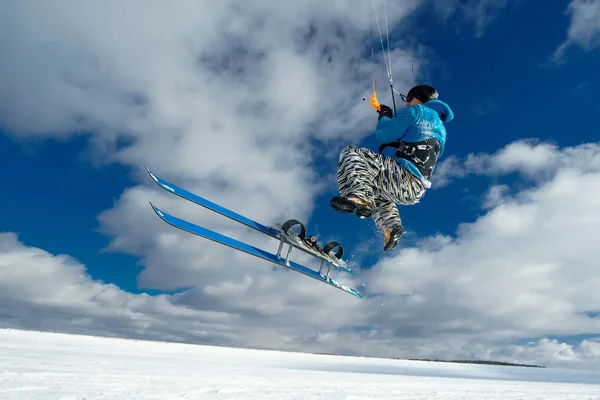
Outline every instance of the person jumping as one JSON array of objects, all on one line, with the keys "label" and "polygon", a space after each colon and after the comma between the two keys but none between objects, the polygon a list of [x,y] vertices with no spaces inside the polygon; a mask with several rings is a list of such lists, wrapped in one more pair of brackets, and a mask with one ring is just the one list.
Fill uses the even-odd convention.
[{"label": "person jumping", "polygon": [[[425,84],[413,87],[406,96],[400,95],[407,107],[395,116],[390,107],[377,102],[375,91],[370,102],[379,114],[376,129],[376,138],[381,145],[378,153],[366,148],[350,145],[341,151],[337,168],[337,177],[340,196],[333,197],[329,203],[335,210],[345,213],[353,213],[361,218],[372,217],[378,231],[384,235],[384,251],[389,251],[396,247],[404,231],[397,205],[416,205],[431,186],[430,180],[436,165],[444,150],[446,139],[445,125],[454,118],[454,113],[446,103],[438,100],[439,94],[433,86]],[[388,147],[396,149],[392,155],[384,155],[383,150]]]}]

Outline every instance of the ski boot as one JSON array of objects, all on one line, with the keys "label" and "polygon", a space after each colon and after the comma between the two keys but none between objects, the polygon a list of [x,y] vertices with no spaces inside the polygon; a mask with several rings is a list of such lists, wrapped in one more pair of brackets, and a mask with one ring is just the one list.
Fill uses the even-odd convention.
[{"label": "ski boot", "polygon": [[402,225],[397,225],[390,229],[386,228],[384,231],[384,251],[389,251],[395,248],[399,241],[404,231]]},{"label": "ski boot", "polygon": [[363,218],[370,217],[372,213],[372,209],[366,204],[351,200],[345,197],[341,196],[336,196],[331,199],[330,204],[335,210],[344,213],[353,213],[362,219]]}]

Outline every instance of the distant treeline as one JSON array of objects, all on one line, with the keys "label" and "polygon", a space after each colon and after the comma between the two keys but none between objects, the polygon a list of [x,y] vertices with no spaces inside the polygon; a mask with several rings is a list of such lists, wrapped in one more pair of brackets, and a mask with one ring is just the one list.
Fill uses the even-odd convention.
[{"label": "distant treeline", "polygon": [[[545,366],[525,364],[512,363],[496,361],[476,360],[451,360],[429,359],[408,359],[411,361],[418,361],[441,362],[473,364],[497,365],[508,366],[527,367],[536,368],[546,368]],[[322,352],[313,352],[312,354],[322,355],[337,356],[344,356],[341,354]],[[398,358],[396,357],[391,359],[405,360],[402,358]]]},{"label": "distant treeline", "polygon": [[525,364],[512,363],[496,361],[476,360],[450,360],[428,359],[409,359],[415,361],[420,361],[443,362],[461,363],[476,364],[496,365],[511,366],[528,367],[537,368],[545,368],[544,366]]}]

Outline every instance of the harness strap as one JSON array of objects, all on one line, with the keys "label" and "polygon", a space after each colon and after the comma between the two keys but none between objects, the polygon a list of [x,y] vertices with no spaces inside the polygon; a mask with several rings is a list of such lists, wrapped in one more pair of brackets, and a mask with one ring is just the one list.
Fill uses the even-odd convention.
[{"label": "harness strap", "polygon": [[420,142],[411,143],[399,141],[383,144],[379,147],[380,154],[387,147],[392,147],[397,149],[394,156],[405,159],[413,163],[426,179],[430,179],[436,164],[440,151],[440,145],[438,141],[433,138],[430,138]]}]

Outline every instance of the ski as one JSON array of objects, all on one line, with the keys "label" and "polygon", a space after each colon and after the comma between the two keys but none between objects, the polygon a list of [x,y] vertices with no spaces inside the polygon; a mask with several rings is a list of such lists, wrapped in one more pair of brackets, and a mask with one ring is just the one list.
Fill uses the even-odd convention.
[{"label": "ski", "polygon": [[[321,260],[321,269],[326,263],[353,276],[353,271],[348,267],[346,261],[342,259],[343,253],[343,247],[338,243],[333,241],[321,246],[316,243],[316,237],[306,235],[306,227],[301,222],[294,219],[290,219],[283,224],[277,224],[277,228],[267,226],[235,212],[180,187],[157,176],[146,167],[146,171],[157,185],[168,192],[213,211],[280,241],[279,253],[284,244],[295,247],[308,254]],[[298,225],[300,232],[295,232],[291,228]],[[337,252],[332,251],[337,248]]]},{"label": "ski", "polygon": [[289,260],[289,255],[291,248],[286,258],[282,258],[280,254],[274,254],[219,233],[210,230],[206,228],[176,217],[167,213],[150,203],[156,214],[166,223],[174,227],[229,247],[234,249],[273,263],[279,266],[287,268],[300,273],[360,298],[364,298],[359,292],[330,278],[328,273],[324,275],[311,269]]}]

